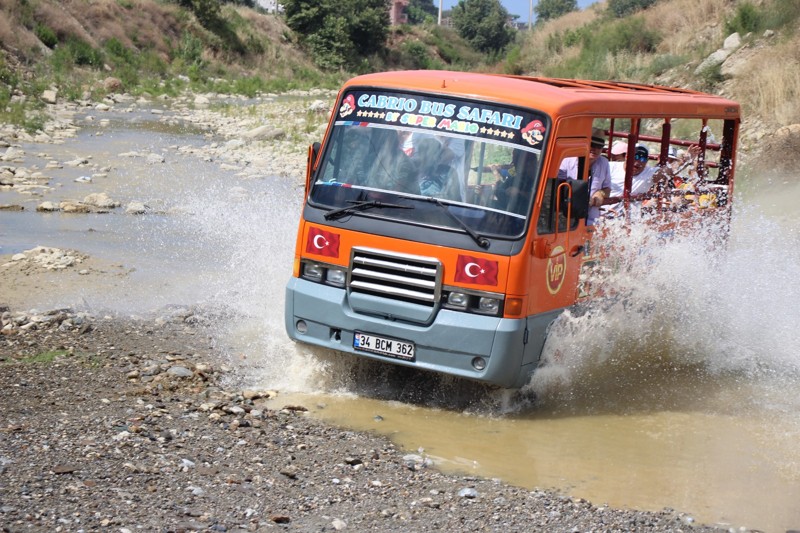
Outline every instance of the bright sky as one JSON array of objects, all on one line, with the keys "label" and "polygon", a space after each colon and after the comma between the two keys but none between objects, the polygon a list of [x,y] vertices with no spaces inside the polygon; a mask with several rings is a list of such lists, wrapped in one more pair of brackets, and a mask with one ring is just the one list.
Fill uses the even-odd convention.
[{"label": "bright sky", "polygon": [[[510,12],[508,13],[519,15],[519,22],[527,22],[530,10],[531,2],[532,1],[534,9],[538,0],[500,0],[505,8]],[[458,0],[443,0],[443,9],[448,10],[458,3]],[[599,0],[578,0],[578,7],[582,9],[598,1]],[[434,5],[438,7],[438,0],[434,0]],[[535,9],[533,15],[535,21]]]}]

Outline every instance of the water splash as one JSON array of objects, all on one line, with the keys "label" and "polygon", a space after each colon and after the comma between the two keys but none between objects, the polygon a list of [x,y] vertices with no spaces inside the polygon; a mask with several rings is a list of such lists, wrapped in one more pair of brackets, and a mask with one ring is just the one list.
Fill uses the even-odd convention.
[{"label": "water splash", "polygon": [[[644,225],[609,224],[602,245],[609,255],[591,279],[593,287],[604,294],[579,311],[568,311],[553,324],[543,355],[543,364],[526,389],[544,403],[576,402],[584,408],[624,404],[625,409],[662,406],[669,395],[670,385],[676,378],[694,383],[695,392],[704,395],[726,380],[771,382],[800,382],[800,334],[795,326],[797,298],[800,294],[800,254],[796,245],[797,233],[764,216],[755,208],[737,210],[731,224],[730,237],[726,239],[724,226],[698,220],[691,233],[665,236]],[[667,390],[666,395],[654,393],[654,387]]]}]

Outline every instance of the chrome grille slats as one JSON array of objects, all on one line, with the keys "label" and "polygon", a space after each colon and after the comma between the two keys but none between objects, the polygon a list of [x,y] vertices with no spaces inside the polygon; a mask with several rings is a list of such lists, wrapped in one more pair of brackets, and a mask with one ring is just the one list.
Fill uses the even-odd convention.
[{"label": "chrome grille slats", "polygon": [[351,256],[351,266],[348,276],[348,289],[349,293],[358,292],[432,307],[440,301],[442,265],[437,259],[406,254],[390,253],[374,249],[354,247]]}]

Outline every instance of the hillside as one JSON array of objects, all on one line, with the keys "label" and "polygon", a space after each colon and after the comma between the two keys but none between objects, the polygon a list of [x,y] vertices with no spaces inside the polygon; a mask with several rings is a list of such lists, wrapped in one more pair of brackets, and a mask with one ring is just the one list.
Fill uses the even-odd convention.
[{"label": "hillside", "polygon": [[[721,95],[739,102],[744,110],[739,159],[753,167],[761,160],[770,162],[767,167],[781,173],[795,170],[800,159],[800,107],[796,103],[800,95],[800,4],[792,0],[660,0],[653,6],[623,19],[609,18],[606,14],[606,2],[599,2],[580,12],[575,12],[543,25],[524,36],[518,60],[514,67],[520,72],[547,76],[626,80],[689,88]],[[749,25],[756,31],[745,31]]]},{"label": "hillside", "polygon": [[[148,0],[104,0],[93,2],[78,0],[34,0],[23,2],[15,0],[0,0],[0,46],[7,63],[25,68],[28,72],[45,69],[44,63],[48,59],[60,83],[68,83],[74,79],[68,68],[69,61],[86,68],[76,73],[74,78],[90,79],[111,73],[122,79],[136,76],[129,68],[137,65],[139,75],[165,76],[172,70],[178,71],[202,66],[206,76],[223,75],[245,76],[258,74],[271,79],[314,81],[323,76],[293,42],[291,32],[278,17],[261,13],[251,9],[227,6],[222,9],[223,24],[202,26],[192,13],[175,4]],[[100,73],[93,72],[99,51],[105,52],[99,57],[105,60]],[[58,62],[59,54],[67,57]]]},{"label": "hillside", "polygon": [[[432,68],[493,71],[530,75],[625,80],[685,87],[720,94],[740,102],[743,107],[741,161],[753,161],[763,152],[780,172],[792,169],[800,156],[800,107],[795,104],[800,94],[800,34],[797,30],[800,8],[791,0],[661,0],[651,7],[620,20],[609,16],[605,1],[517,34],[517,41],[499,63],[487,65],[485,56],[473,51],[450,29],[427,25],[393,27],[386,48],[361,62],[361,70]],[[185,89],[246,94],[314,86],[333,88],[353,73],[321,70],[301,49],[298,38],[278,16],[243,7],[223,6],[218,20],[200,22],[195,15],[174,3],[155,0],[0,0],[0,104],[0,121],[24,122],[28,129],[35,129],[42,121],[17,105],[12,93],[41,95],[45,89],[57,89],[60,98],[100,98],[111,90],[154,94],[179,92]],[[3,96],[3,86],[14,88]]]}]

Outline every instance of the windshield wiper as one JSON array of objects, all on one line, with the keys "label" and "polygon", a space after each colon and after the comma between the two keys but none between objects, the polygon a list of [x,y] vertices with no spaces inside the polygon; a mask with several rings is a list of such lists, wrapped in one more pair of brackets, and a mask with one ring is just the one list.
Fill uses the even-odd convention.
[{"label": "windshield wiper", "polygon": [[463,229],[476,243],[480,247],[486,249],[490,246],[490,241],[484,236],[477,233],[471,228],[460,218],[449,210],[449,206],[437,198],[433,197],[425,197],[426,201],[434,203],[443,209],[445,213]]},{"label": "windshield wiper", "polygon": [[353,213],[359,211],[375,208],[391,208],[412,209],[415,207],[408,205],[403,205],[383,202],[375,200],[362,201],[356,200],[351,200],[347,202],[354,205],[344,207],[327,212],[323,217],[327,220],[334,220]]}]

